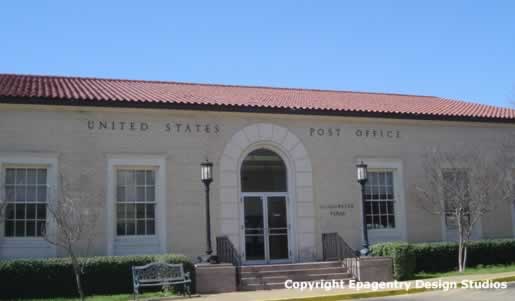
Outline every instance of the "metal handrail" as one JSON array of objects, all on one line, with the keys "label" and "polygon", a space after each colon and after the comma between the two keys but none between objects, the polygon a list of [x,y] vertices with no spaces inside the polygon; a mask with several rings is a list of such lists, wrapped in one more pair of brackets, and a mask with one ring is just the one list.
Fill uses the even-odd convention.
[{"label": "metal handrail", "polygon": [[233,264],[236,268],[236,274],[237,286],[239,289],[240,283],[240,269],[242,261],[241,257],[234,246],[230,240],[227,236],[217,236],[216,239],[216,251],[219,263],[229,263]]},{"label": "metal handrail", "polygon": [[216,249],[219,262],[226,263],[231,263],[237,267],[241,266],[241,257],[238,253],[236,249],[230,240],[227,236],[220,236],[216,238]]},{"label": "metal handrail", "polygon": [[343,265],[345,265],[354,278],[359,279],[359,270],[357,266],[359,261],[358,252],[351,248],[339,234],[335,232],[331,233],[322,233],[322,239],[323,259],[326,261],[333,261],[331,260],[341,261]]},{"label": "metal handrail", "polygon": [[338,233],[322,233],[323,253],[323,258],[328,261],[333,260],[342,260],[346,258],[350,258],[357,257],[357,252],[348,245]]}]

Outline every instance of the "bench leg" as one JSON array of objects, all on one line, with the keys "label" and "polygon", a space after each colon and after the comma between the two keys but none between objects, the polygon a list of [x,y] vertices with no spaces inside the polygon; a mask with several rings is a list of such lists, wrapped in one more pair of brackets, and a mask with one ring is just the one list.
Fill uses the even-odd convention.
[{"label": "bench leg", "polygon": [[188,284],[184,284],[185,288],[185,294],[187,293],[189,298],[191,298],[191,294],[190,285]]}]

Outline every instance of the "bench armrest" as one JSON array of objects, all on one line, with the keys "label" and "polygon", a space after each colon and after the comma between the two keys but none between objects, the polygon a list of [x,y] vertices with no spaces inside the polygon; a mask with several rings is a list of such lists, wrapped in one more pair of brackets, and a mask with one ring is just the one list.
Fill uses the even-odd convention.
[{"label": "bench armrest", "polygon": [[139,278],[139,274],[133,265],[132,269],[133,285],[133,289],[134,293],[138,294],[139,285],[140,287]]}]

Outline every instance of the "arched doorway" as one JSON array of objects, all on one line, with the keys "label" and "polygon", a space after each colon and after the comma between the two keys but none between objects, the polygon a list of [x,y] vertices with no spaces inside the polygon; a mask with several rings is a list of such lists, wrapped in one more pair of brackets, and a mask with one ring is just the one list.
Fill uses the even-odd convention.
[{"label": "arched doorway", "polygon": [[288,203],[287,168],[282,158],[274,151],[264,148],[260,148],[250,152],[242,162],[240,173],[242,208],[242,221],[244,248],[244,262],[249,264],[262,263],[277,263],[290,261],[290,247],[289,238],[290,230],[288,218]]},{"label": "arched doorway", "polygon": [[236,132],[226,144],[219,163],[219,196],[220,206],[218,215],[219,225],[217,229],[217,233],[228,237],[242,257],[245,258],[245,247],[242,210],[243,200],[241,192],[241,169],[243,161],[250,152],[259,148],[264,148],[272,150],[282,158],[287,170],[288,210],[288,222],[290,226],[288,239],[289,255],[289,261],[302,262],[312,261],[321,258],[321,254],[317,250],[316,241],[318,236],[316,232],[316,223],[311,160],[301,140],[292,132],[286,128],[278,125],[266,123],[258,123],[249,125]]}]

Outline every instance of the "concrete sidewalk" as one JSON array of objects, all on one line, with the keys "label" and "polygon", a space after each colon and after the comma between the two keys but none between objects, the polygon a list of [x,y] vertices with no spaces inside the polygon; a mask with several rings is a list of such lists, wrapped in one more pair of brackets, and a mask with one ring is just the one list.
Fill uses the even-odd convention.
[{"label": "concrete sidewalk", "polygon": [[[195,300],[220,301],[260,301],[283,300],[331,296],[371,292],[371,289],[363,289],[359,290],[348,288],[347,286],[344,288],[327,291],[323,289],[306,290],[302,291],[295,289],[282,289],[261,291],[241,292],[224,293],[220,294],[204,295],[195,298]],[[489,280],[508,277],[515,277],[515,272],[509,272],[507,273],[483,274],[457,276],[438,278],[425,279],[423,280],[432,282],[445,281],[460,282],[463,280],[470,280],[474,281],[481,280]],[[397,282],[406,286],[406,283],[411,283],[411,287],[415,287],[415,280],[411,281]],[[399,290],[397,289],[383,289],[381,290],[375,290],[383,292]]]}]

